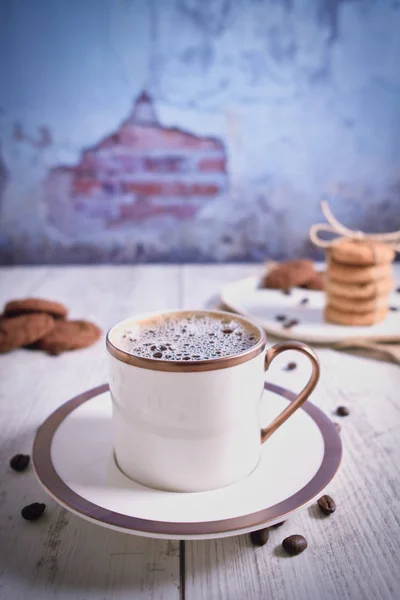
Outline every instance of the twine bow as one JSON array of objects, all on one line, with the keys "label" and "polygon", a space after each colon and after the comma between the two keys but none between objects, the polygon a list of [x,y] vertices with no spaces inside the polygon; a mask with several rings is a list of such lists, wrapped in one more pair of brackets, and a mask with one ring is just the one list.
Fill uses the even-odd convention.
[{"label": "twine bow", "polygon": [[[338,239],[347,239],[371,241],[375,241],[387,244],[395,250],[400,251],[400,230],[389,233],[377,234],[379,233],[372,234],[350,229],[346,227],[336,219],[331,210],[327,201],[323,200],[321,203],[321,209],[328,223],[324,223],[314,224],[310,229],[309,235],[312,242],[319,247],[326,248],[331,246],[332,242]],[[335,234],[339,237],[329,240],[325,240],[319,237],[319,233],[324,231]]]}]

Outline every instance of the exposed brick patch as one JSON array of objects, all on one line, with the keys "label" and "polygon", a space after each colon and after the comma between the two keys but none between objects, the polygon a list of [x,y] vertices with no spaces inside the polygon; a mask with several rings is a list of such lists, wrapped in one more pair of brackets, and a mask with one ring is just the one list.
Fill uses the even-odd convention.
[{"label": "exposed brick patch", "polygon": [[208,159],[207,158],[200,160],[198,166],[200,171],[206,171],[225,172],[226,166],[226,160],[223,158]]},{"label": "exposed brick patch", "polygon": [[226,150],[221,140],[211,137],[199,137],[178,128],[165,128],[158,122],[150,96],[145,91],[136,101],[132,113],[119,129],[92,147],[83,151],[79,163],[73,167],[57,166],[49,174],[44,187],[49,219],[59,230],[64,230],[64,224],[76,221],[76,226],[83,232],[85,227],[91,229],[90,221],[98,231],[119,228],[129,222],[133,223],[166,216],[181,220],[193,218],[205,202],[211,201],[226,191],[228,184]]}]

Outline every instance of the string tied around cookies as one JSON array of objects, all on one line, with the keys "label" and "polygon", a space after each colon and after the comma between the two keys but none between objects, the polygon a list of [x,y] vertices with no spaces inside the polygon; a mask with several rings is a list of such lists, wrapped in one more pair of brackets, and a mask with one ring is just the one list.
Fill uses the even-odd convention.
[{"label": "string tied around cookies", "polygon": [[[317,246],[323,248],[329,248],[333,243],[340,239],[350,239],[360,241],[378,242],[386,244],[395,250],[400,252],[400,230],[388,233],[368,233],[358,230],[353,230],[343,225],[333,214],[327,201],[323,200],[321,203],[321,209],[328,223],[320,223],[312,225],[309,232],[310,240]],[[337,236],[329,240],[323,239],[318,235],[322,232],[328,232]]]}]

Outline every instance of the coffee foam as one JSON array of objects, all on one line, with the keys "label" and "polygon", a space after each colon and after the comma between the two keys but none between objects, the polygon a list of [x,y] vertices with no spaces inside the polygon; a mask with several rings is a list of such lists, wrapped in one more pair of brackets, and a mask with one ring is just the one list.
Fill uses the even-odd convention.
[{"label": "coffee foam", "polygon": [[238,319],[222,316],[213,316],[200,313],[171,315],[136,323],[128,323],[116,330],[112,336],[112,342],[123,351],[135,356],[159,360],[176,361],[188,361],[211,360],[234,355],[242,353],[256,344],[259,339],[256,329],[246,325]]}]

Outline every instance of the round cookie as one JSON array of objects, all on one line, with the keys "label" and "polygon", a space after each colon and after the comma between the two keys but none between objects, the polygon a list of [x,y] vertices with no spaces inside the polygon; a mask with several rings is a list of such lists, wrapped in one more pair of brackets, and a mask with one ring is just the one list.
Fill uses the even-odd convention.
[{"label": "round cookie", "polygon": [[326,273],[324,272],[316,272],[312,279],[306,283],[303,287],[307,289],[314,290],[324,290],[326,285]]},{"label": "round cookie", "polygon": [[345,312],[328,305],[325,309],[325,320],[331,323],[349,326],[368,326],[379,323],[385,319],[388,313],[388,309],[382,309],[368,313],[359,314],[355,313]]},{"label": "round cookie", "polygon": [[93,344],[100,338],[102,333],[101,329],[94,324],[90,322],[82,320],[68,321],[61,320],[56,322],[53,330],[47,335],[34,344],[35,348],[43,350],[50,354],[55,355],[59,354],[65,351],[84,348]]},{"label": "round cookie", "polygon": [[377,296],[390,293],[396,288],[396,282],[391,276],[363,284],[342,283],[334,280],[327,279],[326,284],[326,294],[338,296],[343,298],[360,299],[360,300],[371,299]]},{"label": "round cookie", "polygon": [[7,303],[4,309],[4,314],[7,316],[18,316],[23,314],[38,313],[46,313],[57,319],[65,318],[69,310],[61,303],[38,298],[27,298],[20,300],[14,300]]},{"label": "round cookie", "polygon": [[362,240],[346,239],[342,239],[333,243],[330,249],[330,253],[333,260],[338,263],[356,266],[370,266],[391,263],[394,259],[395,255],[395,251],[384,243]]},{"label": "round cookie", "polygon": [[268,271],[261,283],[261,287],[277,289],[289,289],[292,287],[300,286],[305,284],[313,278],[315,274],[315,270],[313,262],[311,260],[303,259],[288,261],[277,265]]},{"label": "round cookie", "polygon": [[54,319],[50,315],[43,313],[28,314],[10,318],[1,317],[0,322],[0,351],[2,353],[34,343],[51,332],[54,327],[55,323]]},{"label": "round cookie", "polygon": [[389,299],[387,295],[382,295],[375,298],[363,300],[358,299],[356,300],[333,295],[329,295],[328,298],[329,306],[341,311],[348,313],[364,314],[389,308]]},{"label": "round cookie", "polygon": [[367,283],[384,278],[390,278],[392,273],[392,264],[388,264],[371,266],[353,266],[337,263],[330,258],[328,265],[328,279],[334,281],[353,284],[358,284]]}]

